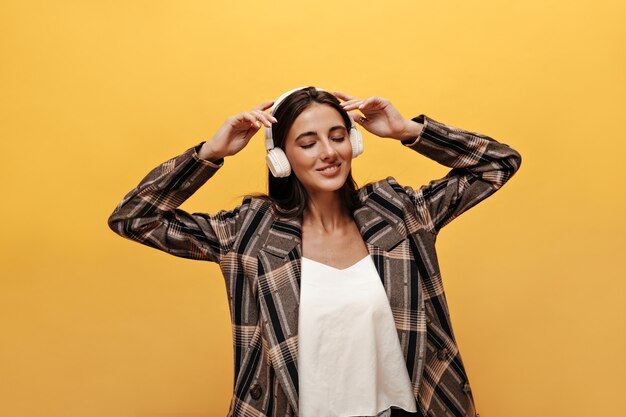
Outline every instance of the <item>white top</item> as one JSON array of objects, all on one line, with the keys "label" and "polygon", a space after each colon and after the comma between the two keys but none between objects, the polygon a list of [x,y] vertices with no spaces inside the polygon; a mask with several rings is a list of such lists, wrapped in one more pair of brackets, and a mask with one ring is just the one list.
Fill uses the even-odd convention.
[{"label": "white top", "polygon": [[302,265],[298,333],[299,415],[303,417],[328,417],[375,416],[392,405],[413,412],[417,411],[415,399],[388,299],[381,281],[371,257],[367,256],[346,269],[339,269],[302,257]]}]

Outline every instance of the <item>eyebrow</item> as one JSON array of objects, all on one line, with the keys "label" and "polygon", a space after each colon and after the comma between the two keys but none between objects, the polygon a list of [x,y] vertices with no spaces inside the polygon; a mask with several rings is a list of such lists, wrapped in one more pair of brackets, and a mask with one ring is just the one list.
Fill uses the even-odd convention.
[{"label": "eyebrow", "polygon": [[[307,136],[317,136],[317,132],[313,131],[307,131],[298,135],[295,141],[297,141]],[[329,129],[329,133],[330,133],[337,130],[346,130],[345,126],[339,125],[335,126],[334,126]]]}]

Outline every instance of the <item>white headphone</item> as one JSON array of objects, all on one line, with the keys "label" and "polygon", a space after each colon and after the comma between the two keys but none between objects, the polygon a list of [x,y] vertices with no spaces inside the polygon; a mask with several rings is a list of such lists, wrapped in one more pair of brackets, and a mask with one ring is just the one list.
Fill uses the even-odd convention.
[{"label": "white headphone", "polygon": [[[266,158],[266,162],[271,172],[274,177],[288,177],[291,172],[291,168],[285,153],[282,148],[274,147],[274,144],[271,127],[265,129],[265,141],[267,153]],[[355,122],[349,116],[351,124],[349,136],[352,148],[352,157],[355,158],[363,152],[363,141],[361,132],[356,127]],[[306,87],[301,87],[291,90],[281,95],[274,103],[270,110],[270,115],[273,116],[280,103],[288,96],[293,93]],[[316,87],[316,91],[326,91],[324,90]]]}]

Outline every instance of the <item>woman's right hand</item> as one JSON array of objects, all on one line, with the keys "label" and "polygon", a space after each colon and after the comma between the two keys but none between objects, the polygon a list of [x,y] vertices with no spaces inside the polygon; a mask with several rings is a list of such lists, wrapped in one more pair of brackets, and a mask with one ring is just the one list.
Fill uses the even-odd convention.
[{"label": "woman's right hand", "polygon": [[270,101],[262,104],[250,111],[241,113],[228,118],[211,139],[205,142],[199,152],[199,157],[206,160],[214,161],[224,157],[236,154],[244,148],[252,137],[257,133],[261,126],[270,127],[276,122],[275,118],[264,111],[273,105],[274,101]]}]

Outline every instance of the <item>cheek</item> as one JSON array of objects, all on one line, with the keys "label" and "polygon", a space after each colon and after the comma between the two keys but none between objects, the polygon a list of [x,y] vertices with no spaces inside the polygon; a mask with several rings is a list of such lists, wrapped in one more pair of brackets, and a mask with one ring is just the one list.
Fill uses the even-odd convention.
[{"label": "cheek", "polygon": [[295,149],[291,149],[286,153],[291,166],[294,171],[298,171],[300,169],[309,167],[315,163],[315,157],[312,153],[300,148],[295,150]]},{"label": "cheek", "polygon": [[346,145],[342,147],[342,151],[341,151],[343,159],[352,159],[352,148],[351,144],[349,140],[347,140],[345,144]]}]

